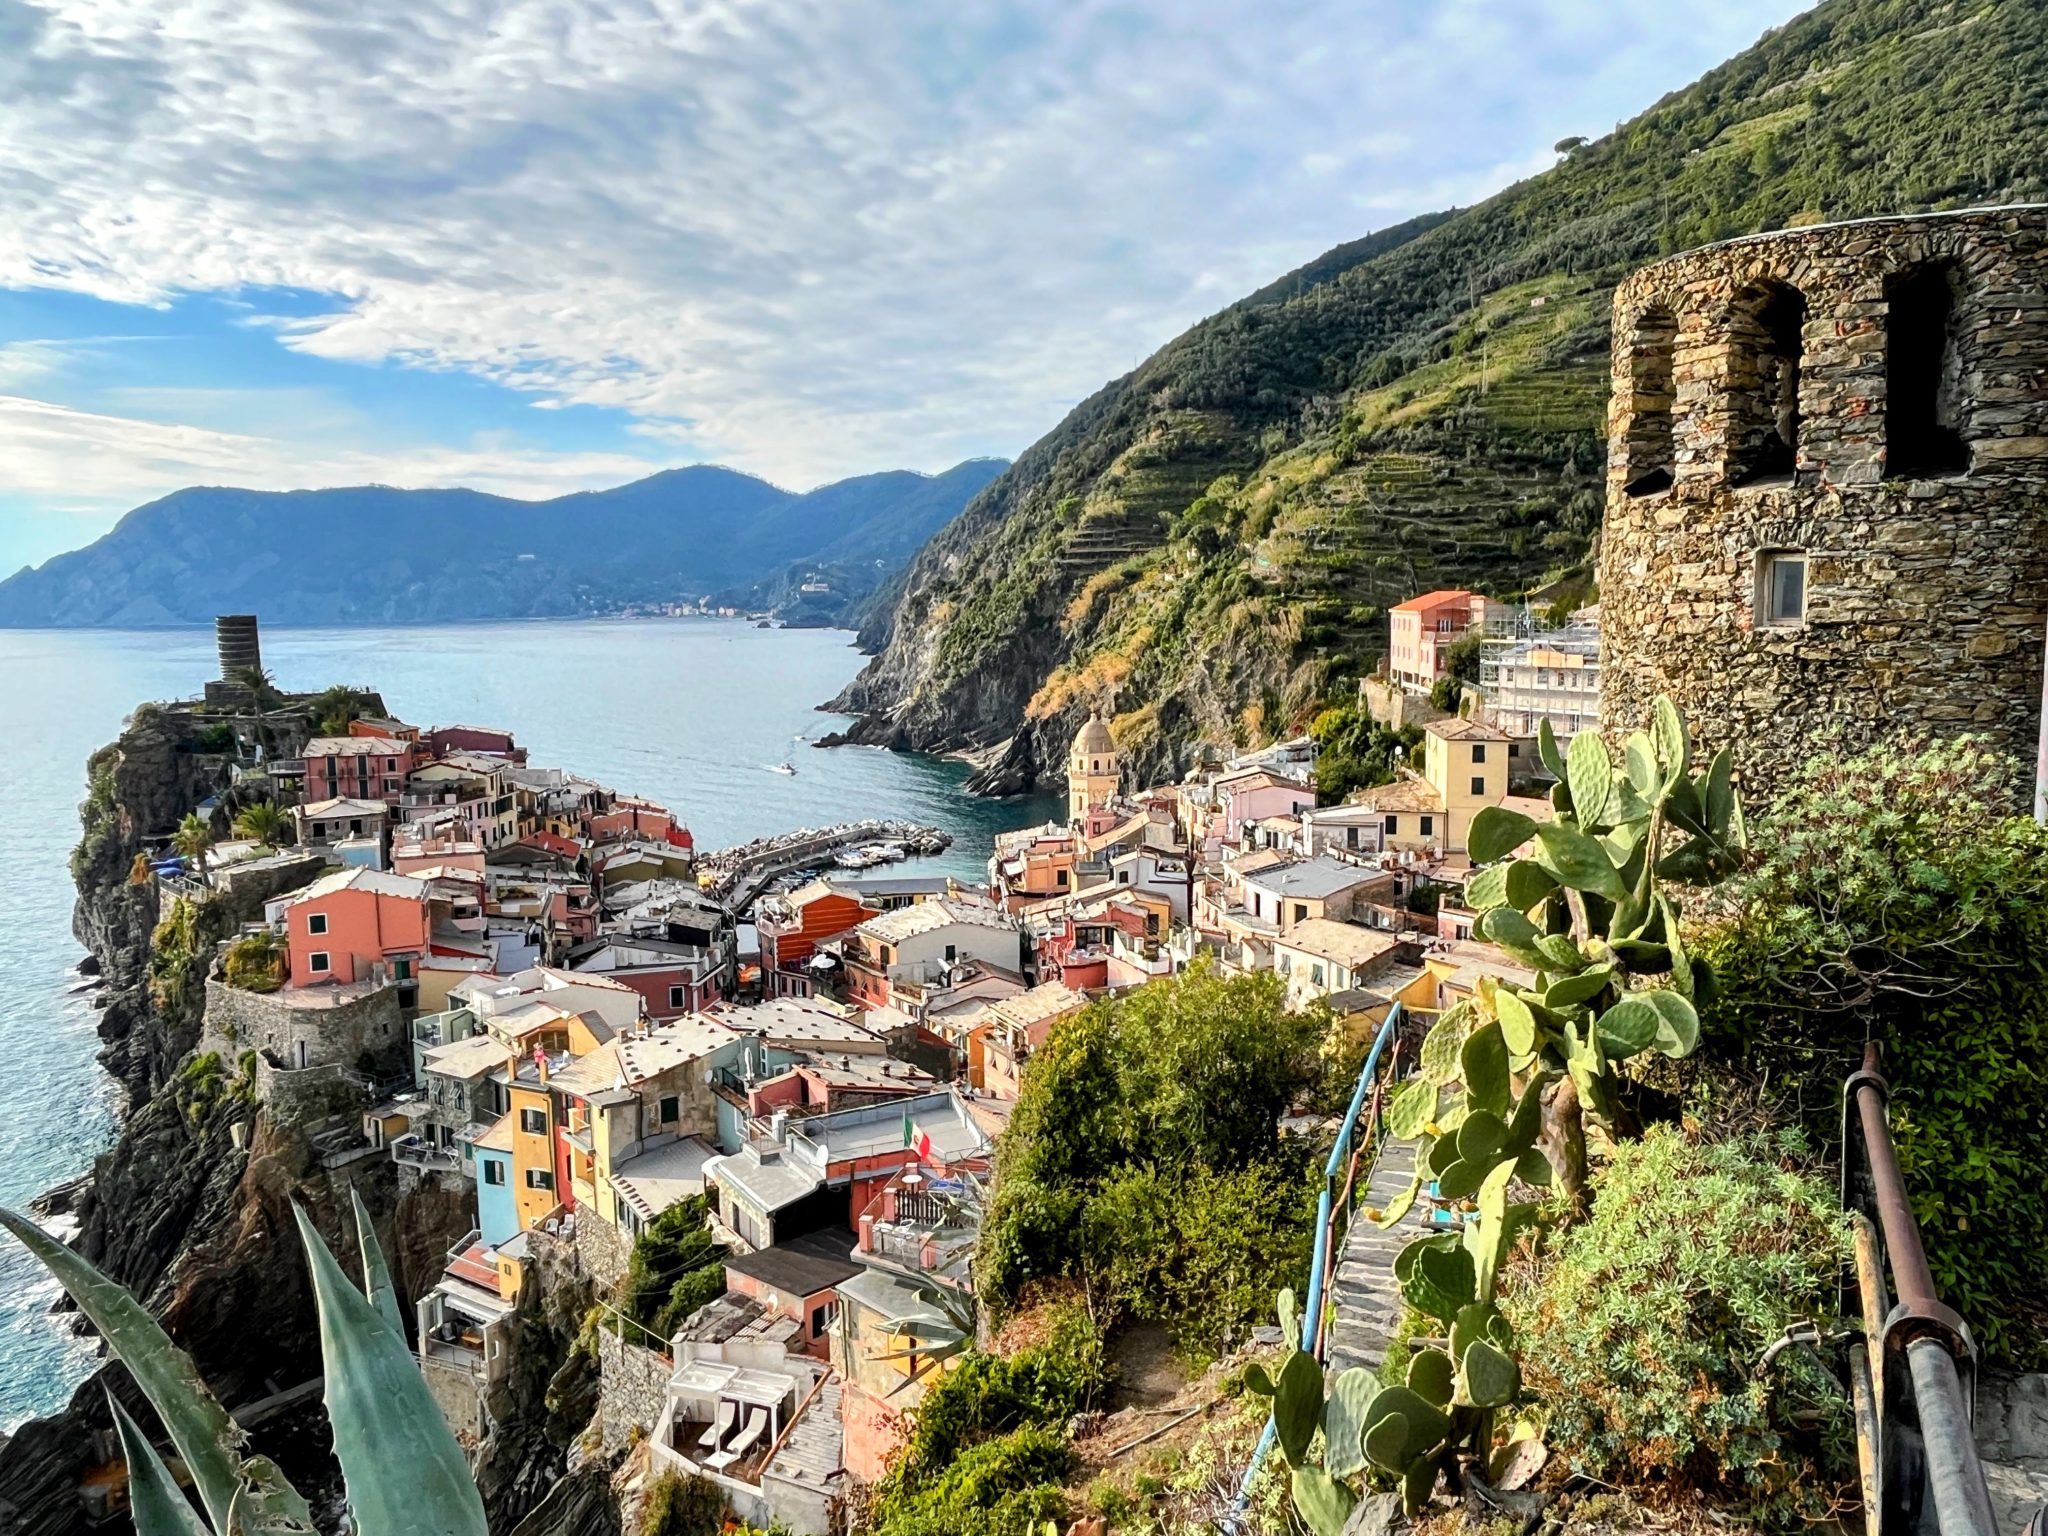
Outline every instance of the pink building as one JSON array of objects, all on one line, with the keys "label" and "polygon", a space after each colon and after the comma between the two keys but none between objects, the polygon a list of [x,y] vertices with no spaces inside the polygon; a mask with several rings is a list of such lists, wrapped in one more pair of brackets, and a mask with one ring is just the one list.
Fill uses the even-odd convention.
[{"label": "pink building", "polygon": [[421,759],[414,743],[386,737],[352,735],[314,738],[305,747],[306,775],[305,798],[310,804],[334,799],[379,800],[390,806],[397,806],[407,779]]},{"label": "pink building", "polygon": [[290,985],[298,987],[369,980],[380,964],[392,980],[410,981],[415,966],[431,950],[433,918],[427,882],[407,876],[357,868],[325,876],[292,898],[285,906]]},{"label": "pink building", "polygon": [[[618,796],[610,810],[591,817],[588,824],[589,837],[596,843],[643,840],[687,848],[691,846],[687,830],[680,828],[669,811],[655,802],[631,796]],[[682,833],[680,842],[673,834]]]},{"label": "pink building", "polygon": [[1446,589],[1423,594],[1396,605],[1390,610],[1390,674],[1396,685],[1413,691],[1427,691],[1445,672],[1444,652],[1471,629],[1484,623],[1487,599],[1463,589]]},{"label": "pink building", "polygon": [[1293,816],[1316,805],[1316,793],[1313,786],[1257,766],[1219,777],[1214,784],[1220,816],[1217,830],[1225,844],[1238,845],[1245,828],[1269,817]]}]

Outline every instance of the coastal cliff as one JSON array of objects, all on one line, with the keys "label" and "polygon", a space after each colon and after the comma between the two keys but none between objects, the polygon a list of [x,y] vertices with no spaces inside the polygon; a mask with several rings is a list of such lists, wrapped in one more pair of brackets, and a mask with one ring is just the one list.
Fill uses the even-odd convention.
[{"label": "coastal cliff", "polygon": [[1566,604],[1591,596],[1591,550],[1602,512],[1610,311],[1615,282],[1646,259],[1744,233],[1904,211],[2036,200],[2044,194],[2039,103],[2009,82],[2036,79],[2048,50],[2048,10],[1996,2],[1962,12],[1940,0],[1831,0],[1767,34],[1754,46],[1601,138],[1562,140],[1557,164],[1474,206],[1419,218],[1336,248],[1202,321],[1081,403],[935,536],[860,629],[874,660],[830,707],[859,716],[844,740],[967,757],[981,766],[973,787],[1003,794],[1057,777],[1074,730],[1091,711],[1104,713],[1136,783],[1174,776],[1200,748],[1254,746],[1301,727],[1324,704],[1347,701],[1387,648],[1387,608],[1433,587]]},{"label": "coastal cliff", "polygon": [[[152,880],[130,881],[137,856],[210,797],[231,791],[227,760],[194,750],[194,733],[178,710],[143,706],[115,742],[93,754],[72,871],[79,891],[73,926],[105,983],[102,1062],[126,1087],[130,1105],[118,1142],[69,1201],[78,1250],[144,1301],[232,1410],[254,1420],[252,1433],[309,1494],[335,1484],[318,1395],[289,1396],[320,1373],[316,1315],[292,1215],[294,1203],[307,1209],[338,1252],[352,1246],[351,1188],[371,1209],[402,1295],[414,1299],[436,1282],[448,1249],[473,1223],[467,1192],[424,1183],[406,1190],[389,1156],[359,1158],[334,1167],[301,1124],[268,1113],[257,1090],[253,1064],[193,1050],[205,1027],[205,984],[216,942],[256,915],[272,888],[261,883],[164,900]],[[136,1401],[124,1369],[110,1363],[81,1385],[64,1411],[22,1426],[0,1444],[0,1527],[13,1536],[65,1536],[108,1527],[90,1522],[81,1487],[110,1460],[105,1387]]]}]

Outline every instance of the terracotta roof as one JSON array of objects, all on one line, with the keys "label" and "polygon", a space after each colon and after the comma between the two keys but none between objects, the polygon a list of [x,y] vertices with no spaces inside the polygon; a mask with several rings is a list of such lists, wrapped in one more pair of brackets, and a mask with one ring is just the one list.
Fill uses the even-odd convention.
[{"label": "terracotta roof", "polygon": [[1405,600],[1393,606],[1391,612],[1420,612],[1457,602],[1470,602],[1475,594],[1461,589],[1440,589]]},{"label": "terracotta roof", "polygon": [[1427,733],[1450,740],[1507,741],[1511,739],[1506,732],[1476,719],[1449,717],[1426,723],[1423,728]]},{"label": "terracotta roof", "polygon": [[1290,932],[1274,941],[1277,946],[1294,949],[1353,968],[1369,963],[1397,947],[1400,941],[1396,935],[1324,918],[1314,918],[1296,924]]},{"label": "terracotta roof", "polygon": [[1348,804],[1361,809],[1380,812],[1442,813],[1445,803],[1426,779],[1405,771],[1400,777],[1388,784],[1366,790],[1356,795]]}]

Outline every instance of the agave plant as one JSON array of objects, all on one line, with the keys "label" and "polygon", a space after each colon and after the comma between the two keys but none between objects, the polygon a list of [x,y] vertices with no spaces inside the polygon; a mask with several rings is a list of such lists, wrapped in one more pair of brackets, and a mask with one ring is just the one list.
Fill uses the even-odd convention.
[{"label": "agave plant", "polygon": [[879,1361],[907,1361],[908,1376],[889,1393],[891,1397],[944,1366],[945,1362],[967,1352],[976,1338],[976,1318],[971,1298],[937,1287],[918,1287],[916,1296],[933,1309],[931,1313],[917,1318],[892,1321],[881,1331],[893,1337],[909,1340],[905,1346],[869,1357]]},{"label": "agave plant", "polygon": [[[326,1402],[355,1536],[488,1536],[484,1511],[463,1454],[429,1394],[405,1337],[395,1291],[367,1211],[351,1192],[365,1280],[360,1290],[349,1280],[303,1210],[293,1208],[314,1282],[325,1371]],[[246,1453],[247,1435],[210,1392],[193,1363],[128,1292],[18,1213],[0,1209],[0,1224],[25,1244],[62,1284],[125,1366],[156,1412],[191,1477],[200,1510],[184,1496],[149,1438],[116,1401],[111,1407],[129,1471],[131,1508],[138,1536],[309,1536],[316,1530],[307,1504],[271,1460]]]}]

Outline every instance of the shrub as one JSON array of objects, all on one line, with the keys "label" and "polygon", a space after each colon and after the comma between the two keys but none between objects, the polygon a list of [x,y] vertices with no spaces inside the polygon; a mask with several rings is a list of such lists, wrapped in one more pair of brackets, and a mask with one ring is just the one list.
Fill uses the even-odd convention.
[{"label": "shrub", "polygon": [[283,940],[274,933],[247,935],[228,946],[223,963],[223,975],[228,985],[244,990],[261,993],[276,992],[283,983],[286,948]]},{"label": "shrub", "polygon": [[1966,737],[1925,747],[1816,758],[1788,787],[1753,839],[1761,861],[1734,893],[1737,915],[1701,943],[1720,984],[1703,1016],[1704,1062],[1719,1071],[1696,1090],[1703,1099],[1735,1074],[1772,1085],[1820,1144],[1832,1146],[1840,1134],[1840,1082],[1858,1065],[1865,1039],[1880,1043],[1901,1164],[1943,1300],[1966,1316],[1986,1354],[2029,1369],[2048,1364],[2048,1324],[2033,1277],[2048,1240],[2048,1203],[2039,1199],[2038,1150],[2048,1138],[2048,832],[2001,809],[2018,802],[2018,766]]},{"label": "shrub", "polygon": [[642,1510],[638,1536],[721,1536],[727,1511],[725,1496],[717,1486],[705,1478],[693,1476],[686,1479],[673,1472],[663,1472],[651,1483]]},{"label": "shrub", "polygon": [[1045,1521],[1057,1521],[1066,1513],[1062,1483],[1076,1468],[1077,1459],[1061,1432],[1033,1425],[984,1442],[961,1453],[931,1481],[910,1494],[879,1500],[875,1536],[1031,1536]]},{"label": "shrub", "polygon": [[[1738,1499],[1765,1525],[1789,1527],[1824,1513],[1831,1485],[1847,1473],[1846,1406],[1818,1364],[1798,1350],[1781,1356],[1770,1376],[1755,1373],[1764,1349],[1797,1319],[1827,1317],[1848,1247],[1847,1226],[1830,1191],[1820,1181],[1781,1165],[1784,1149],[1755,1140],[1702,1145],[1662,1126],[1624,1145],[1595,1177],[1592,1215],[1555,1239],[1545,1253],[1511,1271],[1503,1308],[1516,1330],[1525,1385],[1545,1403],[1550,1443],[1576,1471],[1599,1478],[1666,1481]],[[1819,1430],[1793,1428],[1794,1413],[1820,1412]]]},{"label": "shrub", "polygon": [[689,1314],[726,1290],[722,1254],[713,1241],[708,1226],[709,1204],[703,1196],[685,1198],[656,1217],[635,1241],[621,1290],[620,1308],[647,1330],[666,1340]]}]

